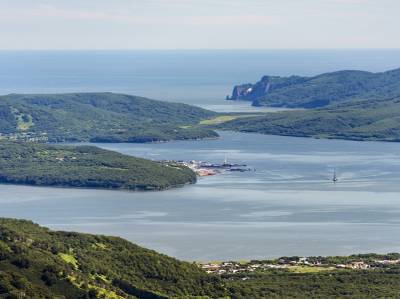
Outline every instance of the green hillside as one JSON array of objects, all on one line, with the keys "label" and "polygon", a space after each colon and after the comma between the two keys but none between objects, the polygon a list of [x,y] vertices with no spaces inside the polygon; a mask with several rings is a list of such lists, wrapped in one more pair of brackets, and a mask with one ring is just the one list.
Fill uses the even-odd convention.
[{"label": "green hillside", "polygon": [[0,183],[20,184],[42,186],[54,186],[113,189],[146,190],[161,190],[196,182],[196,176],[189,168],[171,164],[167,165],[125,155],[91,146],[81,146],[77,147],[48,145],[32,143],[0,141]]},{"label": "green hillside", "polygon": [[210,130],[195,128],[190,127],[205,118],[213,117],[216,113],[196,107],[182,104],[163,102],[140,97],[109,93],[76,93],[72,94],[26,95],[14,94],[0,97],[0,134],[9,138],[49,141],[51,142],[78,141],[105,142],[146,142],[217,137],[216,133]]},{"label": "green hillside", "polygon": [[265,134],[306,137],[329,138],[360,140],[391,141],[400,141],[400,97],[397,98],[360,101],[356,101],[320,109],[293,111],[288,111],[276,113],[268,113],[262,116],[242,118],[237,119],[223,123],[217,126],[219,129],[240,131],[245,132],[253,132]]},{"label": "green hillside", "polygon": [[228,291],[231,295],[231,298],[238,298],[242,299],[251,298],[272,298],[276,299],[287,298],[295,298],[300,299],[317,298],[321,299],[330,298],[372,299],[379,298],[398,298],[400,293],[400,270],[398,266],[391,267],[393,268],[366,270],[343,270],[324,271],[317,273],[306,273],[302,274],[285,271],[270,271],[270,273],[261,274],[239,275],[231,279]]},{"label": "green hillside", "polygon": [[211,297],[221,297],[225,294],[220,281],[217,277],[207,275],[196,266],[192,264],[178,261],[174,259],[140,247],[119,238],[62,232],[53,232],[27,221],[21,221],[6,219],[0,219],[0,298],[69,298],[73,299],[82,298],[107,298],[111,299],[128,298],[184,298],[189,295],[194,296],[207,295]]},{"label": "green hillside", "polygon": [[[371,262],[374,268],[366,270],[338,269],[332,268],[319,271],[309,266],[295,267],[295,271],[289,269],[260,269],[249,272],[243,272],[218,276],[214,274],[207,274],[195,264],[180,261],[138,246],[119,238],[68,232],[57,232],[46,229],[28,221],[0,218],[0,298],[64,298],[68,299],[93,298],[119,299],[128,298],[153,299],[184,298],[230,298],[234,299],[261,298],[397,298],[400,293],[400,266],[396,263],[386,265],[373,262],[377,259],[398,258],[399,254],[383,255],[365,255],[345,257],[321,257],[309,258],[335,264],[358,260],[363,260]],[[278,260],[264,262],[279,265]],[[254,265],[264,261],[252,261]]]},{"label": "green hillside", "polygon": [[323,74],[312,77],[303,77],[295,76],[287,77],[265,76],[258,82],[254,84],[247,84],[236,86],[233,91],[232,96],[228,99],[235,100],[245,100],[252,101],[254,106],[267,106],[297,108],[315,108],[322,107],[337,103],[368,99],[383,99],[400,95],[400,69],[379,73],[347,70]]}]

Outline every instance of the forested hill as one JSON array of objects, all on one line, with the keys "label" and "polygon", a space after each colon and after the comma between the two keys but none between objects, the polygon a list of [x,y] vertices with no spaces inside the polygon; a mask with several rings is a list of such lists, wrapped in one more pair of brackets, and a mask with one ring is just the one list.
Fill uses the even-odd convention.
[{"label": "forested hill", "polygon": [[224,291],[219,278],[208,275],[193,264],[178,261],[150,250],[142,248],[120,238],[61,232],[53,232],[27,221],[20,221],[0,218],[0,298],[66,298],[70,299],[89,298],[102,298],[113,299],[134,298],[153,299],[184,298],[207,295],[213,298],[223,297]]},{"label": "forested hill", "polygon": [[[54,232],[28,221],[7,219],[0,218],[0,298],[27,298],[31,299],[54,298],[79,299],[95,298],[116,299],[167,299],[172,298],[195,299],[219,298],[223,299],[272,298],[398,298],[400,290],[400,267],[398,263],[377,264],[374,259],[385,259],[399,256],[398,254],[382,255],[365,255],[345,257],[316,257],[309,259],[326,263],[345,263],[365,260],[372,264],[373,268],[366,270],[343,269],[300,266],[290,268],[265,268],[255,267],[250,271],[218,276],[204,272],[195,264],[180,261],[138,246],[119,238],[68,232]],[[253,264],[280,264],[278,260],[272,261],[252,261]],[[286,257],[285,260],[298,260],[299,257]]]},{"label": "forested hill", "polygon": [[191,127],[192,124],[197,124],[200,120],[214,116],[216,113],[196,107],[183,104],[164,102],[128,95],[108,93],[75,93],[73,94],[23,95],[14,94],[0,97],[0,134],[10,138],[14,138],[55,142],[71,141],[112,142],[142,142],[163,141],[183,139],[214,138],[219,135],[210,130]]},{"label": "forested hill", "polygon": [[287,77],[265,76],[258,82],[254,84],[250,83],[236,86],[233,91],[232,96],[228,99],[235,100],[245,100],[252,101],[254,106],[267,106],[297,108],[314,108],[326,106],[341,102],[347,102],[355,100],[374,99],[383,99],[400,95],[400,69],[386,71],[388,72],[376,73],[347,70],[323,74],[312,77],[305,77],[295,76]]},{"label": "forested hill", "polygon": [[308,110],[288,111],[276,113],[268,113],[262,116],[241,118],[223,123],[217,126],[220,129],[276,135],[307,137],[330,138],[357,140],[392,141],[400,141],[400,97],[383,100],[374,100],[356,101],[332,106],[325,108]]},{"label": "forested hill", "polygon": [[59,146],[31,143],[0,141],[0,183],[19,184],[41,186],[79,187],[84,188],[122,189],[135,190],[161,190],[196,182],[196,175],[189,168],[172,164],[164,164],[121,154],[91,146],[81,146],[77,147],[67,146]]}]

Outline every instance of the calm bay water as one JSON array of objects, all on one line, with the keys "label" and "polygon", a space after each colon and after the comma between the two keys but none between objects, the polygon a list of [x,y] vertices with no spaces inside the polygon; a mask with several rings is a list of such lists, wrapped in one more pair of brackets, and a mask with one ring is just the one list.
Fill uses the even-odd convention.
[{"label": "calm bay water", "polygon": [[[179,258],[188,260],[243,259],[275,257],[286,255],[324,255],[400,251],[400,237],[397,237],[400,225],[400,144],[382,143],[367,143],[264,136],[252,134],[223,133],[220,140],[155,144],[104,144],[99,146],[124,153],[156,160],[163,159],[205,160],[220,163],[226,155],[230,161],[248,164],[254,171],[246,173],[231,173],[202,179],[195,185],[163,192],[140,193],[115,191],[28,187],[0,185],[0,216],[30,219],[50,228],[121,236],[139,244]],[[233,103],[222,100],[235,84],[257,81],[262,75],[310,75],[343,69],[358,69],[372,71],[381,71],[400,67],[400,50],[286,51],[265,51],[38,51],[0,52],[0,94],[111,91],[145,96],[163,100],[183,102],[219,111],[250,111],[254,109],[246,103]],[[330,180],[336,167],[340,182],[334,185]]]},{"label": "calm bay water", "polygon": [[[52,228],[121,236],[142,245],[179,258],[189,260],[244,259],[274,257],[286,255],[324,255],[400,251],[400,238],[398,234],[400,227],[400,144],[388,143],[334,141],[234,133],[223,133],[220,140],[166,143],[162,144],[100,144],[102,147],[137,156],[153,159],[191,159],[221,162],[226,155],[231,162],[245,163],[256,171],[245,173],[231,173],[200,179],[198,184],[168,191],[141,193],[131,192],[0,186],[1,213],[3,217],[27,218]],[[337,169],[340,182],[335,185],[331,182],[333,168]]]}]

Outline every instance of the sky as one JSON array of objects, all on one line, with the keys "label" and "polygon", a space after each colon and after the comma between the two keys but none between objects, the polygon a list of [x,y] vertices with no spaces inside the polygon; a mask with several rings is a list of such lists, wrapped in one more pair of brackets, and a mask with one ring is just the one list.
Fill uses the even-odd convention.
[{"label": "sky", "polygon": [[400,48],[400,0],[0,0],[0,49],[275,49],[334,48]]}]

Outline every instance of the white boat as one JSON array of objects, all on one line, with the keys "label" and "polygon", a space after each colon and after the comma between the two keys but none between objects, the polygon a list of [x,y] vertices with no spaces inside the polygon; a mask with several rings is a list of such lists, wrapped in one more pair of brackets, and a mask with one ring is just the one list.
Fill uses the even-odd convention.
[{"label": "white boat", "polygon": [[336,169],[334,169],[333,177],[332,180],[334,183],[338,182],[338,178],[336,173]]}]

